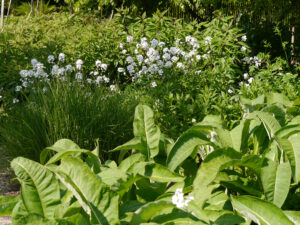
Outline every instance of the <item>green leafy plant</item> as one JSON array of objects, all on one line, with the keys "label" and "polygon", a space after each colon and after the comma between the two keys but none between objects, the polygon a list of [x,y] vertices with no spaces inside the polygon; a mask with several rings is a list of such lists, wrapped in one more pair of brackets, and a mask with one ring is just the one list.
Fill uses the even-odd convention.
[{"label": "green leafy plant", "polygon": [[13,160],[11,164],[21,184],[21,198],[7,203],[2,214],[9,214],[13,205],[12,217],[15,224],[38,223],[73,224],[139,224],[143,223],[160,224],[178,223],[185,224],[248,224],[252,222],[258,224],[293,224],[299,222],[295,206],[288,204],[292,196],[297,194],[299,175],[298,157],[300,124],[298,117],[290,118],[284,113],[282,118],[278,119],[278,108],[287,106],[280,103],[278,95],[273,95],[274,103],[262,107],[260,111],[249,111],[236,127],[230,130],[224,129],[222,120],[216,116],[208,116],[185,132],[175,141],[163,134],[155,123],[152,110],[147,105],[137,105],[135,113],[134,126],[134,138],[111,151],[120,151],[119,163],[109,160],[103,163],[99,160],[99,150],[98,146],[93,152],[82,149],[72,141],[64,139],[58,141],[54,145],[43,150],[40,163],[19,157]]}]

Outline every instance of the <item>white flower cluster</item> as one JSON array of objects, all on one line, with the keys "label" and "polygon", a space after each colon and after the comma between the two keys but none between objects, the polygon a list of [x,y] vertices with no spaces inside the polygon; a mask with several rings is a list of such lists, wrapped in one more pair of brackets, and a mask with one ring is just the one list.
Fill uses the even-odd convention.
[{"label": "white flower cluster", "polygon": [[263,61],[256,56],[252,57],[244,57],[243,59],[243,63],[246,64],[253,65],[257,68],[261,66],[262,62]]},{"label": "white flower cluster", "polygon": [[[132,81],[137,81],[139,84],[143,79],[148,80],[154,77],[164,79],[166,72],[171,68],[177,69],[182,71],[186,73],[188,68],[192,65],[205,58],[200,55],[200,46],[197,39],[188,35],[185,39],[185,42],[181,42],[180,39],[176,40],[173,47],[166,47],[166,42],[160,42],[153,38],[149,43],[146,37],[141,38],[140,42],[137,43],[133,43],[133,38],[130,36],[127,37],[127,42],[134,46],[135,44],[135,48],[133,52],[127,51],[122,43],[120,45],[123,54],[130,53],[126,57],[125,68],[121,67],[118,68],[118,72],[124,75],[128,74],[131,78]],[[155,87],[158,85],[153,80],[150,84],[151,87]],[[207,39],[211,44],[211,36]]]},{"label": "white flower cluster", "polygon": [[[30,70],[21,70],[20,73],[20,84],[15,87],[15,91],[19,92],[23,90],[34,89],[34,86],[37,82],[46,84],[48,82],[53,78],[57,78],[63,81],[71,80],[72,72],[76,72],[75,75],[75,79],[79,82],[83,82],[84,78],[83,69],[83,62],[80,58],[76,61],[75,65],[76,71],[73,66],[69,64],[65,65],[66,59],[64,52],[58,55],[58,61],[59,62],[55,63],[55,55],[48,55],[47,60],[50,66],[46,67],[36,59],[31,59],[32,69]],[[94,83],[98,85],[102,84],[108,84],[111,80],[103,74],[101,77],[100,73],[104,73],[108,68],[107,64],[103,63],[99,60],[96,60],[95,64],[96,66],[96,71],[93,71],[90,73],[94,79],[87,77],[86,81],[90,84]],[[111,84],[109,87],[112,91],[116,91],[117,89],[116,85]],[[13,101],[13,103],[20,102],[16,97]],[[43,89],[44,93],[48,90],[46,86]],[[48,68],[48,74],[47,70]]]},{"label": "white flower cluster", "polygon": [[195,199],[194,198],[193,196],[187,196],[185,199],[183,192],[183,190],[181,189],[176,189],[176,190],[173,196],[172,197],[172,203],[176,205],[177,208],[183,209],[187,207],[189,202]]}]

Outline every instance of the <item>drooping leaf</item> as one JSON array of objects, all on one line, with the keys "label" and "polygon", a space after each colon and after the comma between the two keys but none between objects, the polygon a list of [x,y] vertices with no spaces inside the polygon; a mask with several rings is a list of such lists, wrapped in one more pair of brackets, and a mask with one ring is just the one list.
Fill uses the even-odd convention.
[{"label": "drooping leaf", "polygon": [[57,180],[52,172],[42,165],[38,163],[22,157],[18,157],[11,162],[11,166],[15,172],[18,179],[21,184],[21,194],[24,204],[26,208],[29,213],[35,213],[43,216],[46,218],[53,218],[55,208],[60,204],[60,198],[59,185]]},{"label": "drooping leaf", "polygon": [[300,211],[283,211],[288,218],[296,225],[300,225]]},{"label": "drooping leaf", "polygon": [[156,156],[159,152],[160,130],[155,124],[154,121],[153,110],[152,112],[151,108],[145,105],[138,105],[135,111],[135,115],[133,124],[134,136],[142,138],[142,142],[145,142],[147,147],[147,156],[148,158],[152,158]]},{"label": "drooping leaf", "polygon": [[287,197],[289,191],[291,179],[292,174],[290,164],[287,162],[280,164],[278,164],[269,159],[265,159],[265,161],[262,167],[261,172],[261,180],[265,195],[267,200],[272,202],[277,206],[278,206],[280,209],[284,202]]},{"label": "drooping leaf", "polygon": [[201,126],[196,126],[191,128],[182,134],[175,143],[168,156],[167,161],[167,166],[170,170],[174,171],[181,163],[193,153],[195,147],[199,145],[205,145],[212,144],[206,136],[204,132],[203,131]]},{"label": "drooping leaf", "polygon": [[63,152],[67,150],[80,150],[80,148],[77,144],[72,141],[68,139],[59,139],[55,144],[50,147],[45,148],[41,153],[40,156],[40,163],[43,164],[45,163],[47,158],[50,151],[61,152]]},{"label": "drooping leaf", "polygon": [[56,172],[57,176],[60,180],[74,195],[80,203],[85,211],[90,215],[95,222],[102,224],[114,224],[118,223],[118,195],[115,193],[94,174],[88,166],[79,159],[71,156],[62,159],[61,164]]},{"label": "drooping leaf", "polygon": [[129,169],[128,172],[131,172],[135,174],[139,174],[142,176],[150,178],[151,180],[164,183],[165,182],[180,182],[184,181],[184,177],[181,176],[161,165],[156,163],[146,162],[139,162]]},{"label": "drooping leaf", "polygon": [[141,153],[137,153],[132,155],[131,155],[125,159],[121,162],[118,168],[124,171],[126,171],[134,164],[145,160],[144,154],[143,156]]},{"label": "drooping leaf", "polygon": [[201,207],[204,202],[209,196],[214,187],[215,186],[211,185],[214,180],[219,172],[220,169],[222,165],[234,159],[240,159],[242,155],[238,152],[232,149],[218,149],[209,154],[201,164],[201,165],[197,173],[196,177],[193,183],[194,189],[192,193],[195,198],[195,202]]},{"label": "drooping leaf", "polygon": [[293,224],[283,212],[282,210],[272,203],[263,200],[250,196],[231,196],[231,201],[234,209],[241,214],[248,218],[249,218],[257,224],[266,225],[278,224],[293,225]]},{"label": "drooping leaf", "polygon": [[164,201],[157,201],[153,202],[150,202],[144,205],[135,212],[132,218],[132,220],[130,224],[135,225],[137,225],[143,222],[147,222],[148,221],[158,212],[166,208],[174,208],[175,206],[174,204]]}]

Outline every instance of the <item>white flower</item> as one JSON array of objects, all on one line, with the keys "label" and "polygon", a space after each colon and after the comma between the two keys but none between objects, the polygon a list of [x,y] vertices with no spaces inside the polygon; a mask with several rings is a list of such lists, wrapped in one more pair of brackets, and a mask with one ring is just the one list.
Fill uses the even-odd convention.
[{"label": "white flower", "polygon": [[150,41],[152,47],[155,48],[156,48],[159,43],[156,39],[152,39],[154,40]]},{"label": "white flower", "polygon": [[242,46],[241,49],[241,51],[245,52],[247,49],[245,46]]},{"label": "white flower", "polygon": [[63,63],[64,61],[65,63],[65,54],[64,53],[60,53],[58,57],[58,60]]},{"label": "white flower", "polygon": [[175,55],[179,53],[179,49],[175,47],[171,47],[170,49],[170,53],[173,55]]},{"label": "white flower", "polygon": [[122,54],[126,54],[127,52],[128,51],[124,49],[123,51],[122,49]]},{"label": "white flower", "polygon": [[100,66],[103,71],[106,71],[107,69],[107,64],[101,64]]},{"label": "white flower", "polygon": [[168,48],[164,48],[163,51],[165,53],[169,52],[169,49]]},{"label": "white flower", "polygon": [[186,197],[186,201],[184,198],[184,195],[182,189],[176,189],[176,190],[173,196],[172,197],[172,203],[176,205],[176,207],[182,209],[188,206],[188,203],[193,200],[195,199],[193,198],[195,197],[191,196]]},{"label": "white flower", "polygon": [[116,86],[114,85],[110,85],[110,87],[109,87],[111,91],[115,91],[116,90]]},{"label": "white flower", "polygon": [[125,71],[124,68],[120,67],[118,69],[119,74],[120,73],[121,73]]},{"label": "white flower", "polygon": [[212,142],[216,142],[217,133],[215,131],[211,131],[210,136],[210,141]]},{"label": "white flower", "polygon": [[38,62],[35,58],[31,60],[32,67],[35,68],[36,68],[36,66]]},{"label": "white flower", "polygon": [[243,75],[244,79],[248,79],[249,78],[249,74],[248,73],[244,73]]},{"label": "white flower", "polygon": [[245,35],[243,35],[241,39],[242,39],[243,42],[246,42],[247,40],[247,36]]},{"label": "white flower", "polygon": [[160,69],[158,72],[160,76],[161,75],[163,74],[163,70]]},{"label": "white flower", "polygon": [[51,73],[52,75],[56,75],[58,73],[58,69],[59,69],[58,65],[53,65]]},{"label": "white flower", "polygon": [[18,92],[22,89],[22,86],[16,86],[15,91]]},{"label": "white flower", "polygon": [[157,60],[159,61],[157,63],[159,67],[162,67],[164,64],[165,63],[161,60]]},{"label": "white flower", "polygon": [[177,62],[177,67],[181,69],[184,69],[186,67],[182,64],[184,63],[179,62],[178,64]]},{"label": "white flower", "polygon": [[172,66],[172,62],[171,61],[167,61],[165,64],[166,69],[167,68],[170,68]]},{"label": "white flower", "polygon": [[209,36],[208,35],[205,39],[205,45],[211,45],[211,40],[213,39]]},{"label": "white flower", "polygon": [[165,53],[162,58],[167,61],[171,58],[170,54],[166,53]]},{"label": "white flower", "polygon": [[141,46],[143,49],[147,49],[149,45],[148,45],[147,41],[143,41],[142,43],[141,41]]},{"label": "white flower", "polygon": [[13,100],[13,104],[20,102],[19,101],[19,99],[15,98]]},{"label": "white flower", "polygon": [[60,75],[64,75],[65,71],[65,69],[64,68],[60,68],[57,70],[57,74]]},{"label": "white flower", "polygon": [[155,81],[151,83],[151,87],[153,88],[157,86],[156,82]]},{"label": "white flower", "polygon": [[28,86],[28,82],[24,81],[22,84],[23,87],[27,88]]},{"label": "white flower", "polygon": [[139,53],[137,48],[136,50],[135,48],[134,53],[137,54]]},{"label": "white flower", "polygon": [[175,56],[174,56],[171,58],[172,62],[175,62],[179,60],[179,58]]},{"label": "white flower", "polygon": [[128,43],[132,42],[133,38],[132,36],[127,36],[127,41]]},{"label": "white flower", "polygon": [[252,78],[252,77],[248,79],[248,83],[251,84],[253,82],[254,78]]},{"label": "white flower", "polygon": [[77,72],[75,78],[79,81],[81,81],[83,78],[83,74],[79,72]]},{"label": "white flower", "polygon": [[87,81],[90,85],[92,83],[92,79],[88,78],[87,77]]},{"label": "white flower", "polygon": [[109,83],[110,79],[108,77],[104,76],[103,75],[103,79],[105,83]]},{"label": "white flower", "polygon": [[23,78],[27,77],[28,75],[28,71],[26,70],[21,70],[20,72],[20,76]]},{"label": "white flower", "polygon": [[119,47],[122,49],[123,49],[123,43],[120,43]]},{"label": "white flower", "polygon": [[142,63],[144,59],[143,56],[144,55],[137,55],[137,57],[136,57],[139,63]]},{"label": "white flower", "polygon": [[52,63],[50,64],[54,63],[55,58],[54,55],[49,55],[48,58],[48,63]]},{"label": "white flower", "polygon": [[163,47],[165,46],[165,42],[159,42],[158,46],[162,48]]},{"label": "white flower", "polygon": [[194,72],[197,74],[200,74],[201,72],[201,70],[199,70]]},{"label": "white flower", "polygon": [[73,71],[73,67],[69,64],[68,64],[65,69],[66,69],[67,72],[72,72]]},{"label": "white flower", "polygon": [[134,62],[133,58],[130,56],[129,55],[126,59],[127,63],[131,64],[132,63]]},{"label": "white flower", "polygon": [[192,118],[192,123],[196,123],[196,119],[194,118]]},{"label": "white flower", "polygon": [[228,93],[231,94],[233,93],[233,90],[232,89],[228,89]]},{"label": "white flower", "polygon": [[93,71],[95,72],[92,72],[94,76],[98,76],[99,74],[99,72],[97,71]]},{"label": "white flower", "polygon": [[80,59],[79,58],[76,62],[76,68],[77,70],[81,70],[82,69],[83,61]]},{"label": "white flower", "polygon": [[100,60],[96,60],[95,64],[96,66],[96,67],[100,68],[102,63]]},{"label": "white flower", "polygon": [[95,82],[98,84],[103,81],[103,77],[99,76],[98,76]]},{"label": "white flower", "polygon": [[43,92],[47,92],[48,88],[47,87],[43,87],[42,91],[43,89]]},{"label": "white flower", "polygon": [[196,59],[198,62],[201,58],[201,56],[200,55],[196,55]]}]

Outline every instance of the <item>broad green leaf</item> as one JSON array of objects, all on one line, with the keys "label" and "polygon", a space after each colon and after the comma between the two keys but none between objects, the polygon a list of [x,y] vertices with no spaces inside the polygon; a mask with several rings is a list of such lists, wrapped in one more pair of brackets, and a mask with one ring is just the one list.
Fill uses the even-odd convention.
[{"label": "broad green leaf", "polygon": [[293,224],[283,212],[282,210],[272,203],[253,197],[249,196],[231,196],[231,199],[233,207],[239,213],[255,222],[256,224],[267,225],[280,224],[289,225],[293,225]]},{"label": "broad green leaf", "polygon": [[271,114],[264,112],[255,112],[255,114],[263,124],[268,135],[270,140],[271,139],[274,138],[276,132],[281,129],[281,127],[279,123]]},{"label": "broad green leaf", "polygon": [[208,155],[202,163],[198,171],[195,179],[193,185],[194,186],[193,195],[195,198],[195,203],[196,201],[200,208],[204,202],[209,196],[214,187],[214,186],[211,185],[219,172],[220,169],[222,165],[234,159],[240,159],[242,155],[238,152],[232,149],[220,149],[214,151]]},{"label": "broad green leaf", "polygon": [[240,216],[230,211],[222,210],[204,210],[205,215],[206,214],[210,221],[212,221],[214,225],[234,225],[242,223],[246,221]]},{"label": "broad green leaf", "polygon": [[20,200],[20,196],[19,195],[17,196],[0,196],[0,216],[7,216],[11,215],[12,211],[14,207],[18,202]]},{"label": "broad green leaf", "polygon": [[115,193],[94,174],[88,166],[79,159],[74,157],[67,157],[62,159],[61,164],[58,168],[56,175],[60,180],[74,195],[80,203],[87,214],[91,216],[93,220],[97,223],[104,224],[114,224],[118,223],[118,195]]},{"label": "broad green leaf", "polygon": [[237,151],[240,151],[248,147],[248,142],[250,123],[252,121],[248,120],[244,120],[240,122],[240,124],[230,131],[232,143],[232,147]]},{"label": "broad green leaf", "polygon": [[17,224],[17,221],[21,218],[29,214],[28,213],[28,212],[25,207],[23,203],[23,200],[19,200],[18,202],[13,209],[11,217],[12,219],[12,224]]},{"label": "broad green leaf", "polygon": [[222,128],[223,126],[223,122],[220,116],[214,115],[209,115],[205,116],[203,120],[199,123],[197,125],[211,126],[217,128]]},{"label": "broad green leaf", "polygon": [[136,164],[134,164],[130,169],[129,167],[128,172],[131,172],[135,174],[139,174],[142,176],[150,178],[151,180],[163,183],[166,182],[182,182],[184,181],[184,177],[183,177],[168,169],[168,168],[156,163],[146,162],[140,162]]},{"label": "broad green leaf", "polygon": [[60,204],[60,196],[59,185],[57,180],[53,174],[47,168],[42,165],[38,163],[22,157],[18,157],[11,162],[11,166],[13,169],[21,185],[21,194],[24,204],[26,208],[29,213],[35,213],[43,216],[47,218],[53,217],[55,208]]},{"label": "broad green leaf", "polygon": [[288,97],[280,93],[272,92],[273,93],[269,93],[266,97],[267,97],[267,102],[269,105],[274,104],[278,104],[278,103],[283,105],[286,106],[293,106],[293,104],[288,98]]},{"label": "broad green leaf", "polygon": [[201,126],[196,126],[191,128],[182,134],[175,143],[168,156],[167,161],[167,166],[170,170],[174,171],[179,165],[193,153],[195,147],[199,145],[206,145],[211,144],[211,143],[203,131]]},{"label": "broad green leaf", "polygon": [[76,149],[72,149],[74,150],[67,150],[61,151],[57,153],[51,158],[50,158],[46,164],[47,165],[52,164],[58,161],[67,156],[72,155],[77,153],[81,154],[81,153],[85,154],[89,156],[91,161],[93,164],[93,168],[95,173],[98,173],[100,170],[101,162],[99,158],[92,152],[88,150]]},{"label": "broad green leaf", "polygon": [[174,209],[169,213],[162,213],[156,216],[152,219],[152,222],[155,222],[159,224],[166,224],[170,225],[177,224],[204,225],[209,223],[207,223],[203,221],[201,221],[196,217],[187,212],[178,209]]},{"label": "broad green leaf", "polygon": [[68,139],[59,139],[55,144],[50,147],[45,148],[41,153],[40,156],[40,163],[43,164],[45,163],[47,158],[50,151],[60,152],[68,150],[79,150],[80,148],[77,144],[72,141]]},{"label": "broad green leaf", "polygon": [[64,219],[49,219],[45,218],[40,215],[36,214],[28,214],[28,215],[21,217],[19,220],[15,221],[15,224],[22,225],[75,225],[75,224]]},{"label": "broad green leaf", "polygon": [[124,144],[119,146],[112,150],[111,151],[111,152],[125,150],[131,150],[133,149],[138,150],[142,152],[146,152],[147,150],[147,146],[143,143],[142,142],[142,138],[140,137],[134,137],[134,138]]},{"label": "broad green leaf", "polygon": [[156,156],[159,152],[160,130],[155,124],[154,121],[153,110],[152,112],[151,108],[145,105],[138,105],[135,111],[135,115],[133,124],[134,136],[137,137],[141,137],[143,142],[146,142],[147,148],[147,158],[152,158]]},{"label": "broad green leaf", "polygon": [[277,206],[278,206],[280,209],[283,204],[287,196],[289,191],[292,173],[291,171],[290,164],[287,162],[280,164],[278,164],[269,159],[265,159],[265,161],[262,167],[261,172],[261,180],[265,195],[267,200],[272,202]]},{"label": "broad green leaf", "polygon": [[300,211],[283,211],[288,218],[296,225],[300,225]]},{"label": "broad green leaf", "polygon": [[298,133],[296,134],[291,136],[287,139],[282,139],[276,138],[276,141],[277,143],[283,150],[287,155],[287,157],[290,163],[293,175],[293,177],[294,183],[298,183],[300,180],[300,133]]},{"label": "broad green leaf", "polygon": [[139,153],[135,153],[137,154],[133,154],[128,157],[121,162],[118,168],[124,171],[126,171],[134,164],[145,160],[145,159],[144,155],[143,155]]},{"label": "broad green leaf", "polygon": [[288,125],[283,127],[279,130],[276,132],[275,136],[279,138],[289,138],[290,136],[300,132],[300,124],[291,124],[293,125]]},{"label": "broad green leaf", "polygon": [[117,180],[122,180],[122,178],[126,178],[127,176],[126,172],[123,171],[117,168],[111,168],[104,170],[97,174],[98,178],[104,183],[111,186],[116,183],[119,181]]},{"label": "broad green leaf", "polygon": [[125,216],[125,214],[129,212],[134,212],[140,208],[144,205],[147,204],[142,202],[136,201],[126,201],[128,202],[124,202],[124,204],[120,205],[120,211],[119,209],[120,214],[120,218],[126,217]]},{"label": "broad green leaf", "polygon": [[174,208],[175,206],[174,204],[164,201],[157,201],[153,202],[150,202],[144,205],[135,212],[132,218],[132,220],[130,224],[135,225],[137,225],[143,222],[146,222],[150,220],[156,213],[161,211],[162,210],[168,208]]}]

